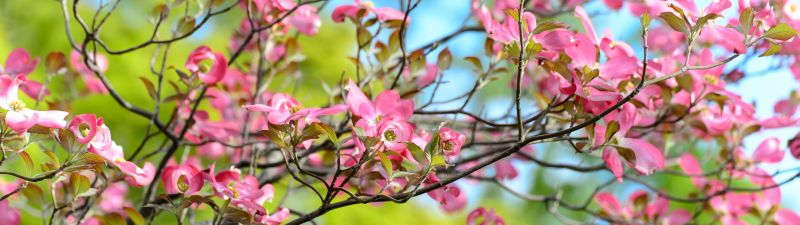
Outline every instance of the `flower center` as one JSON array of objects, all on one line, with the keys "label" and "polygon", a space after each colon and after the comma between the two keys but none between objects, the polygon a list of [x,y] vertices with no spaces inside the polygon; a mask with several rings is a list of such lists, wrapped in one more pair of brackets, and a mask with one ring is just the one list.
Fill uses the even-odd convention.
[{"label": "flower center", "polygon": [[186,176],[182,175],[178,178],[177,182],[177,186],[178,188],[181,192],[185,192],[188,190],[189,186],[186,180],[187,179]]},{"label": "flower center", "polygon": [[443,149],[446,151],[451,151],[453,148],[453,143],[449,141],[445,141],[443,145]]},{"label": "flower center", "polygon": [[376,123],[380,121],[383,117],[383,116],[379,114],[378,116],[377,114],[375,121]]},{"label": "flower center", "polygon": [[201,64],[199,67],[199,72],[203,73],[207,73],[210,69],[210,66],[206,64]]},{"label": "flower center", "polygon": [[18,99],[17,100],[13,100],[10,104],[10,108],[14,111],[18,112],[22,111],[25,107],[26,106],[24,102]]},{"label": "flower center", "polygon": [[295,113],[301,110],[302,108],[303,110],[302,106],[296,105],[298,106],[295,106],[291,107],[289,111],[291,112],[289,113]]},{"label": "flower center", "polygon": [[717,77],[714,76],[709,74],[705,74],[704,77],[705,81],[710,84],[715,85],[717,85],[719,81]]},{"label": "flower center", "polygon": [[233,195],[234,198],[237,199],[240,197],[240,193],[237,191],[235,187],[235,183],[234,182],[230,182],[228,185],[228,189],[232,191]]},{"label": "flower center", "polygon": [[388,130],[389,131],[385,131],[383,135],[385,139],[385,140],[390,141],[395,141],[396,137],[396,135],[394,131]]}]

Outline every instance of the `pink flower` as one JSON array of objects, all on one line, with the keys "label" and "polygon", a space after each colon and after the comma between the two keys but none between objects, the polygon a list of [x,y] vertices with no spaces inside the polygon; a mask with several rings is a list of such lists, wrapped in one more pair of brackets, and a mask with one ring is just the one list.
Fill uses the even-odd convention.
[{"label": "pink flower", "polygon": [[[467,220],[467,225],[505,225],[503,218],[496,214],[493,209],[486,210],[486,209],[482,207],[476,209],[469,213]],[[477,221],[482,221],[478,224]]]},{"label": "pink flower", "polygon": [[25,75],[29,74],[34,71],[39,62],[38,58],[31,59],[29,53],[24,49],[20,48],[16,48],[11,52],[6,60],[5,64],[5,68],[0,68],[0,73],[10,75]]},{"label": "pink flower", "polygon": [[320,17],[317,14],[317,8],[309,5],[304,5],[297,8],[292,15],[287,18],[287,22],[297,29],[300,32],[307,35],[315,35],[319,30],[321,23]]},{"label": "pink flower", "polygon": [[752,157],[755,162],[773,163],[777,163],[782,160],[784,156],[784,152],[780,145],[780,140],[776,137],[770,137],[761,142],[754,152]]},{"label": "pink flower", "polygon": [[332,18],[334,22],[343,22],[345,18],[349,18],[354,21],[359,20],[358,16],[360,11],[365,10],[365,11],[374,13],[381,22],[384,22],[392,20],[403,20],[405,16],[403,12],[387,7],[375,8],[372,2],[367,1],[355,0],[355,4],[347,5],[342,5],[335,8],[332,14]]},{"label": "pink flower", "polygon": [[495,169],[495,177],[499,180],[508,180],[516,178],[518,176],[518,172],[515,168],[511,161],[512,160],[501,160],[494,165]]},{"label": "pink flower", "polygon": [[783,13],[786,17],[792,21],[796,22],[800,21],[800,3],[793,1],[785,1],[783,8]]},{"label": "pink flower", "polygon": [[151,183],[155,177],[155,167],[149,162],[145,162],[143,168],[138,167],[137,165],[131,162],[127,161],[118,161],[114,163],[120,170],[127,175],[126,180],[131,186],[137,187],[141,187],[147,185]]},{"label": "pink flower", "polygon": [[[197,73],[203,83],[209,85],[213,85],[220,81],[224,78],[228,67],[226,58],[220,53],[212,52],[210,48],[206,46],[200,46],[190,54],[185,65],[186,68],[193,73]],[[204,64],[207,60],[210,65]]]},{"label": "pink flower", "polygon": [[705,125],[708,135],[719,135],[723,134],[729,130],[733,127],[733,121],[731,117],[722,112],[720,112],[718,107],[710,107],[708,111],[703,112],[700,118]]},{"label": "pink flower", "polygon": [[746,52],[746,48],[744,42],[744,35],[733,28],[729,28],[714,24],[710,24],[703,27],[703,31],[701,33],[701,38],[721,44],[727,50],[734,53],[742,53]]},{"label": "pink flower", "polygon": [[681,157],[678,163],[681,168],[686,174],[691,176],[691,182],[696,186],[694,187],[702,188],[706,185],[706,181],[705,177],[702,177],[703,172],[702,169],[697,161],[694,156],[689,153],[684,153]]},{"label": "pink flower", "polygon": [[401,120],[408,120],[414,112],[414,105],[413,100],[401,99],[399,94],[393,90],[388,90],[379,94],[374,102],[367,98],[354,81],[350,80],[349,84],[346,88],[348,92],[346,99],[346,103],[353,115],[359,118],[355,120],[365,119],[370,125],[376,125],[381,118],[390,117],[396,117]]},{"label": "pink flower", "polygon": [[725,10],[731,7],[732,5],[730,1],[731,0],[713,0],[704,10],[706,15],[711,14],[720,14]]},{"label": "pink flower", "polygon": [[449,128],[441,128],[439,131],[440,145],[445,156],[451,159],[455,158],[459,154],[460,150],[466,139],[466,136],[455,131]]},{"label": "pink flower", "polygon": [[322,116],[338,114],[345,111],[346,107],[343,105],[335,105],[328,108],[303,108],[298,101],[289,95],[282,93],[278,93],[271,97],[269,105],[260,104],[246,105],[245,108],[250,111],[261,112],[266,112],[269,123],[279,125],[284,125],[288,124],[292,121],[299,121],[298,126],[302,128],[308,123],[319,122],[319,117]]},{"label": "pink flower", "polygon": [[172,166],[168,166],[164,168],[162,180],[166,193],[169,194],[182,193],[188,195],[198,192],[203,186],[203,176],[199,169],[192,165],[188,165]]},{"label": "pink flower", "polygon": [[14,225],[19,225],[21,216],[19,210],[10,206],[10,202],[7,198],[6,200],[0,201],[0,221],[3,221],[3,224]]},{"label": "pink flower", "polygon": [[406,148],[406,143],[411,141],[413,137],[413,133],[415,129],[413,125],[399,118],[395,117],[388,117],[380,120],[375,128],[375,136],[378,136],[387,148],[393,150],[397,151],[401,151]]},{"label": "pink flower", "polygon": [[[70,55],[70,63],[75,71],[81,75],[83,79],[86,84],[86,88],[93,93],[104,94],[108,92],[101,80],[95,76],[94,72],[84,64],[83,57],[81,53],[77,51],[73,50]],[[101,54],[97,54],[96,59],[93,65],[95,65],[97,70],[101,72],[105,72],[108,68],[108,61],[106,57]],[[90,54],[90,57],[94,54]]]},{"label": "pink flower", "polygon": [[631,213],[629,209],[623,209],[621,205],[617,199],[614,195],[608,192],[601,192],[594,197],[601,209],[608,214],[613,217],[623,217],[628,218]]},{"label": "pink flower", "polygon": [[799,216],[794,212],[788,209],[782,208],[784,209],[778,209],[773,218],[775,222],[779,225],[800,225],[800,216]]},{"label": "pink flower", "polygon": [[619,146],[624,148],[616,150],[610,147],[605,147],[602,159],[603,158],[607,166],[621,182],[622,170],[620,157],[625,156],[620,154],[620,150],[630,151],[625,154],[633,154],[633,158],[622,157],[626,160],[627,165],[633,169],[638,173],[642,175],[650,175],[657,169],[663,168],[664,164],[664,158],[663,154],[659,149],[643,139],[623,138],[619,141]]},{"label": "pink flower", "polygon": [[26,76],[27,75],[34,71],[39,62],[38,58],[31,59],[30,55],[25,49],[17,48],[11,52],[6,60],[5,69],[0,67],[0,74],[5,74],[22,80],[23,82],[20,88],[25,94],[34,99],[38,99],[41,92],[44,95],[49,95],[49,90],[41,90],[44,88],[42,84],[36,81],[28,80]]},{"label": "pink flower", "polygon": [[650,175],[657,169],[663,168],[664,164],[664,158],[663,154],[659,149],[648,142],[641,139],[625,138],[620,141],[620,145],[621,145],[634,151],[636,157],[634,162],[628,162],[628,165],[642,175]]},{"label": "pink flower", "polygon": [[[82,114],[74,117],[68,127],[76,137],[79,143],[86,144],[89,150],[95,152],[104,151],[112,147],[112,141],[110,135],[110,130],[103,122],[103,118],[98,118],[93,114]],[[87,126],[81,130],[83,125]],[[113,158],[109,160],[114,160]]]},{"label": "pink flower", "polygon": [[456,186],[451,184],[429,192],[428,193],[429,196],[441,204],[442,209],[449,213],[455,212],[462,209],[466,206],[466,195]]},{"label": "pink flower", "polygon": [[603,3],[609,8],[613,10],[618,10],[623,7],[622,6],[624,2],[623,0],[603,0]]},{"label": "pink flower", "polygon": [[788,145],[789,148],[791,153],[796,159],[800,159],[800,132],[793,137],[793,138],[789,140]]},{"label": "pink flower", "polygon": [[581,6],[577,6],[575,9],[575,16],[579,18],[586,32],[587,37],[588,36],[592,43],[596,45],[599,44],[596,35],[596,33],[592,24],[592,22],[589,17],[587,13]]},{"label": "pink flower", "polygon": [[278,210],[271,215],[264,218],[261,222],[266,224],[267,225],[280,225],[284,220],[290,216],[290,212],[289,209],[285,208],[279,208]]},{"label": "pink flower", "polygon": [[215,165],[213,164],[209,167],[209,172],[203,174],[204,178],[209,182],[217,196],[226,199],[232,199],[233,204],[247,204],[248,201],[258,205],[263,204],[264,201],[271,200],[274,194],[274,190],[272,186],[269,185],[259,188],[258,180],[255,177],[247,175],[240,179],[241,172],[236,169],[225,170],[218,173],[214,174]]},{"label": "pink flower", "polygon": [[99,207],[105,212],[111,213],[114,212],[121,212],[128,203],[125,198],[128,192],[128,187],[123,183],[112,183],[106,188],[100,196],[100,200]]},{"label": "pink flower", "polygon": [[63,128],[66,124],[64,118],[69,113],[62,111],[39,111],[26,108],[24,102],[18,98],[18,92],[21,80],[4,75],[0,77],[0,108],[8,110],[5,119],[6,124],[20,135],[23,135],[29,129],[35,125],[38,125],[49,128]]},{"label": "pink flower", "polygon": [[[507,44],[513,42],[519,42],[520,38],[520,30],[517,22],[510,17],[505,20],[503,24],[501,25],[496,22],[490,26],[489,31],[489,37],[499,42]],[[527,41],[532,31],[536,28],[536,16],[529,12],[523,12],[522,17],[525,22],[525,26],[523,28],[523,34],[522,38]]]},{"label": "pink flower", "polygon": [[269,0],[272,4],[272,6],[280,10],[281,11],[285,11],[295,7],[296,5],[295,0]]}]

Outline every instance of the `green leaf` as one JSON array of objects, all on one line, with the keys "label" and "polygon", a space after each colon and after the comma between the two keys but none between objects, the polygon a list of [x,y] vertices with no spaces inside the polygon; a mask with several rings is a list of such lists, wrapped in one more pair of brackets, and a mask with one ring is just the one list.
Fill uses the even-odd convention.
[{"label": "green leaf", "polygon": [[81,193],[76,196],[77,198],[81,198],[86,197],[93,196],[97,195],[98,191],[96,188],[90,188],[85,191]]},{"label": "green leaf", "polygon": [[155,23],[162,21],[168,17],[170,10],[169,6],[165,4],[159,4],[152,9],[150,16],[150,22]]},{"label": "green leaf", "polygon": [[32,158],[27,152],[23,151],[18,154],[24,163],[26,167],[26,171],[29,173],[33,173],[35,168],[35,166]]},{"label": "green leaf", "polygon": [[679,17],[672,13],[666,12],[664,12],[659,15],[660,19],[661,18],[674,30],[685,33],[687,32],[687,26],[685,22]]},{"label": "green leaf", "polygon": [[136,210],[132,208],[128,207],[124,207],[124,210],[127,214],[128,218],[136,225],[145,225],[145,221],[142,215]]},{"label": "green leaf", "polygon": [[449,49],[450,48],[445,47],[439,54],[438,57],[437,66],[442,70],[444,70],[449,69],[452,63],[452,55]]},{"label": "green leaf", "polygon": [[651,18],[649,14],[650,13],[645,12],[642,16],[640,22],[642,26],[643,29],[645,29],[649,27],[651,22]]},{"label": "green leaf", "polygon": [[196,25],[196,21],[194,17],[188,16],[187,16],[180,19],[178,26],[176,30],[176,33],[180,36],[186,35],[194,30]]},{"label": "green leaf", "polygon": [[766,32],[764,33],[764,37],[777,40],[785,41],[790,39],[796,35],[797,33],[793,28],[788,25],[784,23],[781,23],[771,28]]},{"label": "green leaf", "polygon": [[43,206],[45,201],[44,196],[45,196],[43,191],[39,186],[34,183],[28,183],[26,187],[25,188],[21,190],[22,195],[28,200],[29,205],[36,206]]},{"label": "green leaf", "polygon": [[566,24],[555,20],[551,20],[549,21],[542,22],[537,25],[537,26],[533,31],[534,35],[542,32],[560,28],[565,29],[569,28],[569,25]]},{"label": "green leaf", "polygon": [[514,19],[512,20],[514,21],[519,21],[519,14],[517,10],[512,8],[513,9],[508,9],[504,10],[504,13],[508,16]]},{"label": "green leaf", "polygon": [[139,78],[145,86],[146,89],[148,94],[151,98],[151,99],[156,100],[157,98],[157,94],[156,89],[153,83],[148,79],[140,76]]},{"label": "green leaf", "polygon": [[268,130],[264,130],[260,131],[260,134],[267,137],[275,144],[282,149],[288,149],[288,145],[287,144],[280,133],[278,133],[276,129],[270,129]]},{"label": "green leaf", "polygon": [[74,196],[77,196],[83,193],[89,189],[91,184],[90,183],[89,179],[86,177],[76,172],[71,174],[70,175],[70,183],[72,184],[73,192]]},{"label": "green leaf", "polygon": [[753,22],[754,18],[754,9],[751,7],[747,7],[749,8],[744,9],[740,15],[739,17],[740,25],[742,29],[743,34],[747,35],[752,27]]},{"label": "green leaf", "polygon": [[371,41],[372,37],[371,33],[364,27],[359,27],[358,30],[357,34],[357,38],[359,45],[365,45],[365,46]]},{"label": "green leaf", "polygon": [[627,161],[632,163],[635,162],[636,158],[636,156],[633,150],[631,149],[619,146],[616,146],[619,156],[620,155]]},{"label": "green leaf", "polygon": [[709,14],[702,17],[698,18],[696,25],[693,27],[693,31],[695,31],[701,29],[705,24],[714,19],[721,17],[720,15],[714,14]]},{"label": "green leaf", "polygon": [[425,165],[428,163],[430,156],[425,153],[421,148],[414,143],[412,142],[407,142],[406,144],[407,148],[412,154],[413,158],[419,163]]},{"label": "green leaf", "polygon": [[481,62],[479,58],[472,56],[468,56],[463,59],[469,62],[474,66],[477,71],[483,71],[483,67]]},{"label": "green leaf", "polygon": [[779,52],[781,50],[782,46],[778,44],[774,43],[770,43],[770,45],[768,49],[758,57],[761,57],[770,56],[775,54]]},{"label": "green leaf", "polygon": [[418,174],[414,173],[413,173],[405,171],[397,171],[393,174],[392,178],[399,178],[413,176]]},{"label": "green leaf", "polygon": [[606,128],[605,135],[605,142],[608,142],[613,136],[615,134],[619,131],[620,127],[620,126],[619,122],[615,121],[610,121],[612,122],[609,122]]},{"label": "green leaf", "polygon": [[447,164],[443,156],[441,155],[433,155],[431,162],[431,166],[436,167],[447,166]]},{"label": "green leaf", "polygon": [[679,85],[679,87],[687,91],[687,92],[691,92],[693,88],[693,82],[694,82],[691,76],[686,74],[682,75],[680,75],[676,77],[676,79]]},{"label": "green leaf", "polygon": [[425,149],[426,154],[433,156],[437,155],[438,148],[440,139],[438,132],[438,131],[435,133],[434,133],[429,141],[426,146]]},{"label": "green leaf", "polygon": [[387,173],[388,175],[388,177],[392,177],[393,170],[391,169],[393,168],[392,165],[391,161],[389,160],[383,152],[379,151],[377,153],[380,159],[382,165],[384,169]]},{"label": "green leaf", "polygon": [[329,126],[325,124],[321,123],[312,123],[312,126],[316,129],[323,134],[325,134],[328,139],[335,144],[335,145],[338,149],[340,146],[339,140],[337,136],[335,131]]}]

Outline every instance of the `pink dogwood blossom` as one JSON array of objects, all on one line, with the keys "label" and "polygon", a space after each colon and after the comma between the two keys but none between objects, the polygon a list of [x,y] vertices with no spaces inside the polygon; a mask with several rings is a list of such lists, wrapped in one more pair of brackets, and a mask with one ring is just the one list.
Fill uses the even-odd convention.
[{"label": "pink dogwood blossom", "polygon": [[358,15],[362,10],[367,12],[374,13],[380,21],[384,22],[394,20],[401,20],[405,17],[404,13],[389,7],[375,7],[372,2],[368,1],[354,0],[356,4],[348,4],[339,6],[335,8],[332,14],[332,18],[334,22],[343,22],[345,18],[349,18],[354,21],[359,21]]},{"label": "pink dogwood blossom", "polygon": [[163,175],[161,176],[165,191],[169,194],[182,193],[188,195],[198,192],[203,186],[203,176],[199,169],[192,165],[179,165],[168,166],[164,168]]},{"label": "pink dogwood blossom", "polygon": [[185,65],[186,68],[193,73],[197,74],[202,82],[208,85],[213,85],[222,80],[228,69],[226,57],[220,53],[213,52],[208,46],[200,46],[191,53],[188,58]]},{"label": "pink dogwood blossom", "polygon": [[26,108],[26,104],[18,98],[18,92],[21,81],[18,79],[3,75],[0,75],[0,108],[7,110],[5,117],[5,122],[9,127],[20,135],[25,134],[33,125],[38,125],[49,128],[63,128],[66,124],[65,118],[68,113],[63,111],[50,110],[44,111],[33,110]]}]

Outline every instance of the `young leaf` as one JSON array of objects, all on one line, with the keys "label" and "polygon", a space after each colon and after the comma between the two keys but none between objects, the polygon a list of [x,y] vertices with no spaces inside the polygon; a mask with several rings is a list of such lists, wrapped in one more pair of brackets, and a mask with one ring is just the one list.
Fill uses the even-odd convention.
[{"label": "young leaf", "polygon": [[140,76],[139,78],[145,86],[146,89],[148,94],[153,100],[157,99],[157,94],[156,89],[154,85],[151,81],[144,77],[142,77]]},{"label": "young leaf", "polygon": [[671,28],[677,31],[685,33],[687,32],[687,26],[685,22],[679,17],[672,13],[666,12],[659,14],[659,17],[663,19]]},{"label": "young leaf", "polygon": [[780,23],[770,29],[764,33],[764,37],[777,40],[785,41],[790,39],[796,35],[797,33],[793,28],[788,25],[784,23]]},{"label": "young leaf", "polygon": [[421,164],[425,165],[429,162],[427,162],[430,157],[430,156],[425,153],[421,148],[412,142],[408,142],[407,144],[406,142],[407,149],[411,152],[414,159],[416,161]]},{"label": "young leaf", "polygon": [[70,183],[72,184],[73,192],[74,196],[77,196],[89,189],[90,185],[91,185],[89,180],[87,177],[80,174],[76,172],[77,173],[74,173],[70,174]]},{"label": "young leaf", "polygon": [[620,126],[619,122],[615,121],[612,121],[608,123],[605,134],[605,142],[607,142],[612,139],[614,134],[615,134],[619,131],[620,127]]},{"label": "young leaf", "polygon": [[135,225],[145,225],[145,221],[142,215],[135,209],[128,207],[124,207],[124,210],[127,214],[130,219],[133,223]]},{"label": "young leaf", "polygon": [[781,45],[776,44],[774,43],[770,43],[770,45],[768,49],[758,57],[761,57],[770,56],[775,54],[779,52],[781,49]]},{"label": "young leaf", "polygon": [[382,165],[388,175],[388,177],[392,177],[392,164],[391,162],[386,156],[383,152],[378,151],[378,153],[377,153],[380,159]]},{"label": "young leaf", "polygon": [[450,48],[445,48],[439,53],[438,57],[437,66],[442,70],[444,70],[449,69],[452,63],[452,55],[449,49]]},{"label": "young leaf", "polygon": [[194,30],[196,25],[196,21],[194,17],[188,16],[181,18],[178,25],[176,32],[179,36],[181,36],[185,35],[193,31]]},{"label": "young leaf", "polygon": [[325,134],[328,139],[335,144],[335,145],[338,149],[340,146],[339,140],[334,130],[329,126],[325,124],[321,123],[313,123],[312,126],[316,129],[323,134]]},{"label": "young leaf", "polygon": [[747,35],[752,27],[752,25],[754,18],[754,13],[753,15],[754,10],[752,7],[748,7],[741,12],[739,19],[740,25],[742,29],[743,34]]},{"label": "young leaf", "polygon": [[23,151],[19,153],[19,155],[23,161],[26,167],[27,171],[27,172],[32,173],[34,172],[34,163],[32,158],[27,152]]}]

